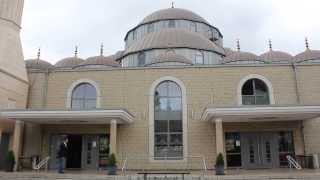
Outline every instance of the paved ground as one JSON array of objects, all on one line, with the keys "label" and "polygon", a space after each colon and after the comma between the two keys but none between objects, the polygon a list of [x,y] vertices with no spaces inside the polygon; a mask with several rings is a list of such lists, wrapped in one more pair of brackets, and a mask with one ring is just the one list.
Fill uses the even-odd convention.
[{"label": "paved ground", "polygon": [[[278,169],[274,170],[230,170],[226,171],[227,175],[223,176],[215,176],[211,170],[205,174],[197,172],[194,174],[185,176],[184,180],[320,180],[320,170],[305,170],[299,171],[284,169]],[[143,175],[138,175],[131,173],[126,174],[128,175],[110,176],[106,176],[104,171],[98,172],[89,172],[69,171],[65,173],[67,174],[60,175],[54,172],[22,172],[10,173],[0,172],[0,180],[144,180]],[[183,180],[182,177],[181,175],[161,175],[157,176],[149,176],[146,180]]]}]

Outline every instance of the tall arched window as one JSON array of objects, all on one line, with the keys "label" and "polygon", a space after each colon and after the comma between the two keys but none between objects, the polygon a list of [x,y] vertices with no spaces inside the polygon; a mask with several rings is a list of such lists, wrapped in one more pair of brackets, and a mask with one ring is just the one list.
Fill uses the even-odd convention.
[{"label": "tall arched window", "polygon": [[183,158],[183,134],[182,111],[182,94],[181,89],[178,84],[172,81],[164,81],[158,85],[154,93],[154,142],[154,155],[156,160],[161,160],[165,159],[170,160],[178,160]]},{"label": "tall arched window", "polygon": [[97,93],[95,87],[88,83],[81,83],[73,89],[72,93],[71,104],[71,108],[74,109],[94,109],[96,108],[97,100]]},{"label": "tall arched window", "polygon": [[269,93],[267,85],[261,80],[259,79],[254,78],[247,81],[246,82],[242,87],[242,104],[245,105],[266,105],[270,104]]}]

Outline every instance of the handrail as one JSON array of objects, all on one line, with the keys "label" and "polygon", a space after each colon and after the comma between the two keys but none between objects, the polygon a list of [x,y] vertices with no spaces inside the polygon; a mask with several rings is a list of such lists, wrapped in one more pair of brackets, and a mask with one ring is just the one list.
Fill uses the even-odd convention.
[{"label": "handrail", "polygon": [[303,169],[302,168],[298,162],[292,157],[289,155],[286,156],[286,157],[288,161],[290,170],[292,167],[292,166],[297,169],[299,170]]},{"label": "handrail", "polygon": [[[201,160],[202,165],[203,167],[203,171],[205,172],[207,171],[207,167],[206,160],[204,156],[186,156],[181,159],[189,158],[188,159],[200,158]],[[123,162],[122,168],[121,169],[122,173],[125,173],[126,169],[127,171],[128,159],[129,159],[128,156],[126,156]],[[129,157],[135,160],[141,160],[145,159],[156,158],[155,156],[137,156],[133,157]],[[164,160],[169,160],[171,159],[176,160],[176,158],[174,157],[164,157]],[[187,162],[186,162],[187,164],[189,163]]]},{"label": "handrail", "polygon": [[48,161],[50,160],[50,156],[49,156],[45,158],[37,164],[36,164],[35,160],[32,164],[32,168],[35,170],[40,170],[43,166],[47,166],[45,168],[47,171],[48,167]]}]

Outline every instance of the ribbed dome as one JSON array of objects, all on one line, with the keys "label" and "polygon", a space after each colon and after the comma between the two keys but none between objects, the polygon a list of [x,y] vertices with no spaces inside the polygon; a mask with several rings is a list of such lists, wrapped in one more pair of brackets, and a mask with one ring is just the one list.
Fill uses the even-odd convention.
[{"label": "ribbed dome", "polygon": [[156,21],[165,20],[188,20],[192,21],[201,22],[208,24],[208,22],[203,18],[197,14],[191,11],[183,9],[177,8],[167,8],[169,9],[165,9],[157,11],[151,14],[144,18],[142,22],[140,22],[140,24],[144,24]]},{"label": "ribbed dome", "polygon": [[108,57],[101,55],[103,56],[99,55],[101,56],[96,56],[87,58],[83,63],[79,64],[79,66],[96,65],[109,66],[114,67],[118,67],[121,65],[115,61],[115,57],[114,55],[110,56],[106,56]]},{"label": "ribbed dome", "polygon": [[235,52],[228,55],[223,59],[223,63],[229,63],[239,61],[263,61],[259,58],[260,57],[254,54],[249,52],[235,51]]},{"label": "ribbed dome", "polygon": [[134,43],[124,52],[124,56],[133,53],[145,50],[156,49],[181,48],[186,48],[204,50],[217,52],[218,53],[224,55],[224,51],[223,49],[201,35],[196,33],[187,31],[182,29],[166,29],[161,31],[150,33],[142,38],[142,39]]},{"label": "ribbed dome", "polygon": [[320,60],[320,50],[315,50],[307,49],[307,50],[299,54],[294,57],[295,62],[301,62],[309,60]]},{"label": "ribbed dome", "polygon": [[293,56],[288,53],[280,51],[275,51],[271,49],[267,52],[260,55],[261,60],[263,60],[267,62],[291,62],[293,58]]},{"label": "ribbed dome", "polygon": [[72,68],[84,62],[84,60],[80,58],[76,57],[67,57],[69,58],[65,58],[59,61],[55,64],[55,67],[62,68]]},{"label": "ribbed dome", "polygon": [[53,67],[53,65],[46,61],[39,59],[30,59],[25,61],[26,67],[28,69],[46,70]]},{"label": "ribbed dome", "polygon": [[192,61],[188,59],[181,55],[176,54],[173,50],[168,50],[168,51],[153,58],[151,62],[145,65],[146,66],[152,65],[153,64],[169,62],[175,62],[187,64],[192,65],[193,63]]}]

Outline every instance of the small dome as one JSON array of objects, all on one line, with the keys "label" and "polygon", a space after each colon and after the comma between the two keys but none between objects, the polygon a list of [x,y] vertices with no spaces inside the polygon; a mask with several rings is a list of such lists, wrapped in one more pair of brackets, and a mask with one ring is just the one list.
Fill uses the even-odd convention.
[{"label": "small dome", "polygon": [[168,50],[168,51],[153,58],[151,62],[145,65],[146,66],[147,66],[160,63],[171,62],[176,62],[186,64],[192,65],[193,63],[192,61],[188,59],[181,55],[176,54],[173,50]]},{"label": "small dome", "polygon": [[303,53],[297,54],[294,58],[295,62],[299,62],[297,63],[310,60],[320,60],[320,50],[312,50],[308,48],[307,47],[306,51],[302,52]]},{"label": "small dome", "polygon": [[223,63],[229,63],[239,61],[260,61],[264,62],[259,58],[260,57],[254,54],[249,52],[235,51],[235,52],[228,55],[223,59]]},{"label": "small dome", "polygon": [[225,53],[226,57],[227,56],[235,52],[235,51],[230,48],[225,47],[224,49]]},{"label": "small dome", "polygon": [[53,65],[46,61],[39,59],[30,59],[25,61],[26,67],[28,69],[46,70],[52,68],[53,66]]},{"label": "small dome", "polygon": [[96,65],[109,66],[113,67],[117,67],[121,66],[115,61],[115,57],[114,55],[105,57],[107,56],[99,55],[101,56],[96,56],[87,58],[85,61],[80,64],[79,65],[79,66]]},{"label": "small dome", "polygon": [[209,24],[206,20],[197,14],[191,11],[183,9],[177,8],[169,8],[167,9],[163,9],[155,12],[151,14],[144,18],[142,22],[140,22],[140,24],[144,24],[162,20],[187,20]]},{"label": "small dome", "polygon": [[84,62],[84,60],[80,58],[76,57],[67,57],[69,58],[65,58],[59,61],[55,64],[55,67],[60,68],[72,68]]},{"label": "small dome", "polygon": [[264,61],[273,63],[274,62],[291,62],[293,58],[293,56],[288,53],[280,51],[275,51],[271,49],[267,52],[260,55],[261,60],[265,60]]},{"label": "small dome", "polygon": [[142,38],[141,40],[135,42],[124,52],[123,56],[133,53],[146,50],[157,49],[180,48],[185,48],[196,49],[200,50],[213,51],[219,54],[224,55],[224,50],[220,47],[206,38],[199,34],[182,29],[166,29],[161,31],[150,33]]}]

